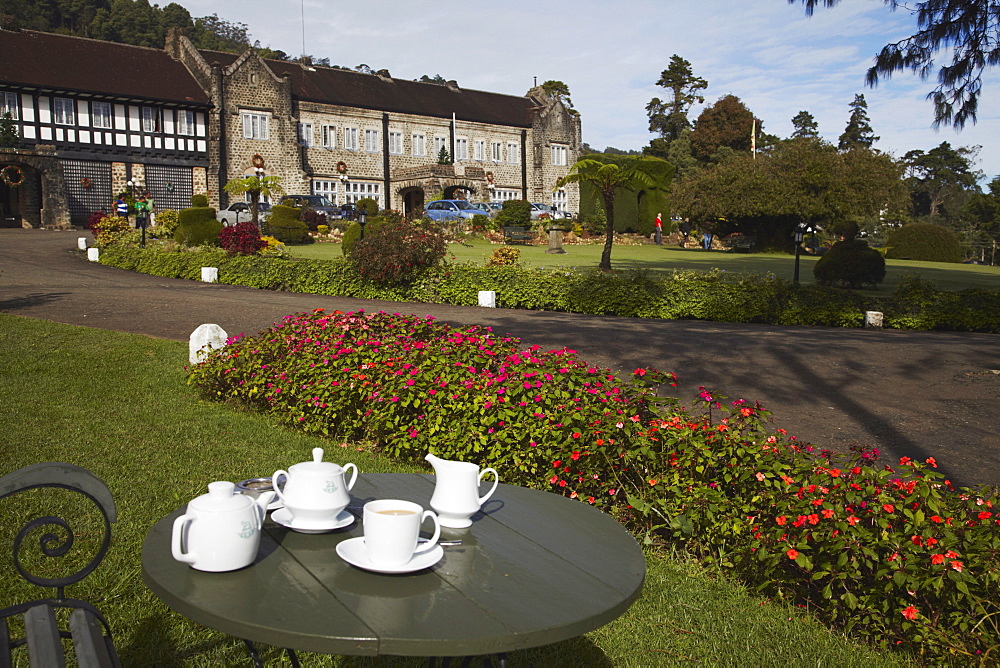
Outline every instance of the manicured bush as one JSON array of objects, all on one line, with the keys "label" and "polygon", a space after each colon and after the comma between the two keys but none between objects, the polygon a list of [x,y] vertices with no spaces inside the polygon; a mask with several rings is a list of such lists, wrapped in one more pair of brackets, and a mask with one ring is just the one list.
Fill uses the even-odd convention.
[{"label": "manicured bush", "polygon": [[407,281],[424,271],[439,264],[445,256],[447,246],[444,237],[437,229],[414,225],[404,222],[386,222],[373,231],[366,230],[366,237],[358,241],[351,252],[350,259],[359,275],[378,284],[394,284]]},{"label": "manicured bush", "polygon": [[155,224],[156,236],[162,238],[173,238],[175,232],[179,224],[179,215],[178,211],[171,209],[165,209],[156,213],[155,218]]},{"label": "manicured bush", "polygon": [[330,232],[330,227],[328,225],[322,224],[324,225],[318,225],[316,231],[321,235],[326,235]]},{"label": "manicured bush", "polygon": [[105,215],[95,218],[95,215],[90,215],[89,226],[94,236],[96,245],[102,248],[113,244],[122,242],[132,229],[132,227],[127,218],[114,215]]},{"label": "manicured bush", "polygon": [[285,244],[294,244],[311,243],[312,239],[308,233],[308,229],[305,223],[300,220],[301,210],[295,207],[280,205],[274,205],[271,210],[267,223],[267,232]]},{"label": "manicured bush", "polygon": [[366,197],[359,199],[355,204],[356,211],[364,211],[369,216],[376,216],[379,211],[377,202],[371,198]]},{"label": "manicured bush", "polygon": [[486,262],[486,266],[491,266],[514,265],[518,264],[520,256],[520,249],[515,248],[508,246],[504,246],[494,250]]},{"label": "manicured bush", "polygon": [[518,226],[527,228],[532,226],[531,215],[531,204],[524,200],[507,200],[503,202],[502,208],[496,219],[497,227]]},{"label": "manicured bush", "polygon": [[174,235],[174,240],[186,246],[217,245],[218,236],[224,225],[215,219],[216,213],[213,207],[193,207],[180,210],[178,217],[178,225]]},{"label": "manicured bush", "polygon": [[[355,222],[351,222],[345,230],[341,245],[342,254],[346,257],[350,256],[361,236],[361,227],[359,223]],[[368,219],[365,228],[365,237],[374,234],[386,223],[386,219],[377,216]]]},{"label": "manicured bush", "polygon": [[814,277],[820,285],[848,287],[854,289],[865,287],[875,287],[884,280],[886,272],[884,259],[881,253],[869,247],[867,241],[856,239],[837,241],[819,260],[814,267]]},{"label": "manicured bush", "polygon": [[230,254],[252,255],[267,247],[267,242],[262,239],[259,228],[250,221],[243,221],[234,226],[225,227],[218,235],[219,245]]},{"label": "manicured bush", "polygon": [[921,651],[925,660],[960,655],[991,660],[1000,645],[1000,610],[994,593],[1000,581],[1000,514],[996,499],[971,489],[954,490],[931,457],[923,464],[904,458],[897,465],[881,466],[877,452],[856,447],[850,455],[837,455],[802,444],[771,426],[771,414],[757,402],[733,401],[702,387],[691,411],[680,407],[676,399],[657,397],[657,388],[675,383],[674,375],[641,368],[625,379],[590,365],[567,349],[546,351],[477,327],[458,329],[413,316],[318,311],[288,317],[261,335],[233,342],[190,369],[189,381],[207,398],[250,407],[309,432],[338,440],[364,441],[399,459],[416,462],[427,452],[499,468],[506,482],[546,489],[610,510],[647,542],[677,545],[731,572],[762,592],[800,604],[852,635],[885,647]]},{"label": "manicured bush", "polygon": [[203,208],[209,206],[209,202],[207,194],[195,194],[191,196],[191,201],[192,207],[197,208]]},{"label": "manicured bush", "polygon": [[950,229],[939,225],[920,223],[906,225],[893,231],[888,235],[886,243],[888,249],[886,255],[890,259],[907,259],[940,262],[962,262],[962,254],[960,242],[957,235]]},{"label": "manicured bush", "polygon": [[323,212],[308,208],[303,208],[300,215],[300,220],[304,223],[309,231],[318,231],[318,226],[326,224],[327,218],[326,214]]}]

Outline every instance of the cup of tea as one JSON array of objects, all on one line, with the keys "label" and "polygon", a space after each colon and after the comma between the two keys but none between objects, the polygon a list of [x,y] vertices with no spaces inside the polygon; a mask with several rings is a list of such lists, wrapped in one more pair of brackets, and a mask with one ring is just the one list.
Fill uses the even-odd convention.
[{"label": "cup of tea", "polygon": [[[416,555],[426,552],[435,547],[440,535],[440,525],[436,514],[415,503],[401,500],[384,499],[369,502],[364,506],[363,513],[364,540],[368,551],[369,559],[374,565],[392,567],[405,565]],[[427,518],[433,519],[434,529],[432,537],[418,548],[418,540],[420,529]]]}]

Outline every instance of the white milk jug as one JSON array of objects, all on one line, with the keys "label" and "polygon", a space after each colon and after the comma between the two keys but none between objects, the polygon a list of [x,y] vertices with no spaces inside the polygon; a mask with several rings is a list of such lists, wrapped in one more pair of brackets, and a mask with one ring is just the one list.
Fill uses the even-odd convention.
[{"label": "white milk jug", "polygon": [[[481,471],[476,464],[464,462],[445,460],[428,453],[424,459],[433,466],[436,478],[435,487],[430,504],[438,515],[440,526],[450,528],[465,528],[471,525],[471,516],[478,511],[484,502],[490,498],[498,486],[499,478],[495,468],[486,468]],[[492,488],[483,496],[479,496],[480,480],[489,473],[493,473],[494,481]]]}]

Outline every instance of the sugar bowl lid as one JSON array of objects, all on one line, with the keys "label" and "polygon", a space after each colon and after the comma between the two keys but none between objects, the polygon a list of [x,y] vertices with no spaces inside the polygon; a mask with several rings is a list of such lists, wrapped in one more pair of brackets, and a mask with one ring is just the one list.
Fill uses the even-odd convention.
[{"label": "sugar bowl lid", "polygon": [[312,449],[313,460],[296,464],[289,467],[289,474],[296,474],[319,475],[334,475],[341,474],[345,471],[341,466],[335,463],[323,461],[324,449],[319,447]]}]

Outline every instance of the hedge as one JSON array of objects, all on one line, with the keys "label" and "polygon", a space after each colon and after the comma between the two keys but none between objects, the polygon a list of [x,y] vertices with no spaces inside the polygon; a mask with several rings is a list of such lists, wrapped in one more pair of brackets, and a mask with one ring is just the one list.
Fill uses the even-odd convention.
[{"label": "hedge", "polygon": [[218,266],[220,283],[265,289],[359,298],[477,306],[479,290],[496,290],[499,307],[632,317],[811,326],[856,327],[863,325],[865,311],[883,311],[886,328],[1000,333],[1000,290],[969,289],[955,292],[937,290],[932,283],[911,275],[903,279],[890,299],[819,286],[796,286],[783,279],[748,274],[734,275],[718,270],[709,272],[677,271],[667,276],[632,270],[609,274],[597,271],[535,270],[515,265],[483,266],[470,263],[445,265],[424,273],[410,283],[381,287],[360,277],[347,260],[316,260],[231,256],[220,250],[202,249],[197,252],[179,252],[111,246],[101,252],[100,263],[159,276],[198,280],[201,266]]}]

